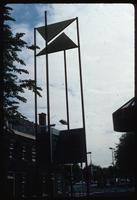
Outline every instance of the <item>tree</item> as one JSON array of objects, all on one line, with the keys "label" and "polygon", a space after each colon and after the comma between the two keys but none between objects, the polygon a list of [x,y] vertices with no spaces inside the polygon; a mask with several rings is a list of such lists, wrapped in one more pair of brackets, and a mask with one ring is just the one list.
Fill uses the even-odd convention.
[{"label": "tree", "polygon": [[117,169],[118,167],[119,175],[126,177],[134,177],[136,168],[135,164],[136,158],[135,138],[135,133],[133,132],[129,132],[127,133],[122,135],[120,139],[120,143],[117,145],[115,154],[116,164]]},{"label": "tree", "polygon": [[[27,44],[22,38],[24,35],[24,33],[16,33],[14,36],[11,30],[11,28],[7,22],[10,21],[16,21],[9,15],[11,15],[10,11],[13,9],[9,7],[4,6],[4,14],[3,35],[3,59],[4,79],[4,117],[8,120],[14,119],[15,120],[22,118],[26,118],[25,116],[20,113],[18,109],[19,107],[20,102],[22,102],[26,103],[27,99],[21,95],[21,94],[25,92],[25,88],[34,92],[36,91],[39,96],[41,96],[39,92],[42,89],[39,87],[36,88],[35,83],[35,81],[30,79],[25,79],[19,78],[19,75],[27,74],[29,73],[26,68],[25,70],[26,65],[24,61],[20,58],[19,54],[24,48],[28,49],[32,49],[32,48],[27,46]],[[33,49],[38,47],[33,46]]]},{"label": "tree", "polygon": [[[35,92],[35,90],[40,97],[39,89],[40,90],[42,89],[38,87],[36,88],[34,80],[27,80],[19,79],[19,74],[23,75],[24,74],[28,74],[28,72],[25,68],[25,64],[23,60],[19,57],[19,53],[21,52],[23,48],[31,49],[31,47],[28,47],[26,42],[22,38],[25,33],[16,33],[14,36],[8,23],[10,21],[16,21],[10,16],[11,8],[1,4],[0,15],[0,24],[2,28],[0,30],[0,35],[1,61],[2,65],[0,67],[0,111],[1,109],[0,116],[0,144],[1,162],[2,160],[0,171],[0,189],[1,187],[0,197],[3,199],[8,199],[7,194],[8,196],[7,185],[7,154],[8,144],[6,138],[8,137],[7,130],[4,129],[4,122],[3,117],[7,120],[16,120],[22,118],[27,118],[21,114],[18,110],[19,104],[21,102],[25,102],[28,100],[20,95],[25,92],[25,88]],[[37,47],[33,47],[33,49]]]}]

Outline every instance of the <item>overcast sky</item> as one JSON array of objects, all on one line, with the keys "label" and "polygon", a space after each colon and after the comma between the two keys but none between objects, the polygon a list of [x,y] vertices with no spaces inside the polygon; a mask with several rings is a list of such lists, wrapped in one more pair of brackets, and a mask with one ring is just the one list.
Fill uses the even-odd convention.
[{"label": "overcast sky", "polygon": [[[130,4],[12,4],[13,9],[12,15],[17,21],[11,25],[14,32],[23,32],[27,34],[23,37],[30,45],[33,44],[33,28],[44,25],[44,11],[47,10],[48,14],[48,24],[57,22],[77,17],[79,21],[80,34],[81,54],[83,78],[85,112],[86,126],[87,149],[92,152],[92,162],[97,165],[106,166],[110,165],[112,161],[112,154],[108,147],[115,147],[122,133],[113,132],[112,113],[134,96],[134,7]],[[50,84],[51,116],[51,121],[57,124],[56,127],[60,129],[59,120],[62,119],[66,119],[65,106],[64,75],[63,60],[63,52],[60,52],[49,55],[50,79]],[[70,118],[70,128],[77,128],[82,126],[81,114],[80,93],[78,70],[77,49],[67,51],[68,82],[69,92]],[[38,70],[38,86],[41,86],[43,90],[41,99],[38,99],[38,113],[46,111],[45,73],[45,55],[37,58]],[[24,95],[28,97],[28,102],[21,105],[20,110],[32,121],[34,121],[34,95],[30,92],[26,92]],[[33,79],[33,52],[26,50],[21,53],[21,55],[25,62],[30,73],[28,77]],[[76,24],[74,21],[64,32],[76,43]],[[37,42],[42,51],[45,43],[41,36],[37,32]]]}]

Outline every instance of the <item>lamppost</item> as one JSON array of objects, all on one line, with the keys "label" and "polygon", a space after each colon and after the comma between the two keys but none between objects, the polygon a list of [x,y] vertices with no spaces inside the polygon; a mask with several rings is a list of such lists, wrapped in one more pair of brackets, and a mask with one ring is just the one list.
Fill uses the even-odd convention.
[{"label": "lamppost", "polygon": [[[91,176],[92,174],[92,165],[91,152],[87,152],[87,156],[89,153],[90,157],[90,163],[91,167],[90,170]],[[90,194],[89,180],[89,177],[88,179],[88,188]],[[91,177],[90,176],[90,178],[91,178]],[[91,182],[91,179],[90,180]]]},{"label": "lamppost", "polygon": [[93,175],[92,166],[92,157],[91,156],[92,152],[87,152],[88,155],[89,153],[90,159],[91,171],[91,175]]},{"label": "lamppost", "polygon": [[112,151],[112,161],[113,171],[113,175],[112,175],[114,179],[114,185],[116,182],[116,174],[115,169],[114,156],[114,151],[115,149],[111,147],[108,148]]},{"label": "lamppost", "polygon": [[108,148],[112,151],[112,165],[114,168],[114,151],[115,149],[111,147]]},{"label": "lamppost", "polygon": [[90,155],[90,162],[92,165],[91,153],[92,152],[88,152],[86,153]]}]

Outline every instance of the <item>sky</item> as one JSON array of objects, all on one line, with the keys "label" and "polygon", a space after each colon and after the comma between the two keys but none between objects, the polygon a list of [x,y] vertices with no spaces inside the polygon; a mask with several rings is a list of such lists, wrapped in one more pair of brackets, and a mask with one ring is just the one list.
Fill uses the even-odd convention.
[{"label": "sky", "polygon": [[[112,164],[112,153],[109,147],[116,147],[117,144],[122,133],[114,132],[113,128],[112,113],[120,107],[134,96],[134,8],[132,4],[65,4],[15,4],[9,5],[13,8],[12,15],[17,21],[11,24],[13,32],[25,32],[24,40],[29,44],[33,44],[33,33],[34,27],[44,26],[44,11],[47,11],[48,24],[62,21],[73,18],[78,17],[79,22],[81,55],[83,82],[86,129],[87,150],[92,152],[92,163],[98,165],[106,167]],[[49,54],[50,93],[51,111],[51,122],[56,124],[56,128],[63,129],[59,123],[59,119],[66,119],[65,104],[64,73],[63,52]],[[67,51],[67,62],[68,80],[70,116],[70,128],[80,128],[82,125],[81,110],[80,93],[77,49]],[[38,113],[45,112],[46,114],[46,83],[45,60],[45,56],[41,56],[37,58],[37,67],[38,85],[43,89],[42,94],[42,98],[38,98]],[[29,120],[34,121],[34,93],[26,91],[24,95],[28,100],[26,104],[20,104],[20,111],[27,116]],[[26,61],[26,67],[30,74],[22,77],[34,79],[34,72],[33,68],[34,64],[33,51],[24,49],[19,55]],[[76,43],[76,23],[75,22],[63,31]],[[44,48],[45,42],[37,31],[37,43],[41,50]]]}]

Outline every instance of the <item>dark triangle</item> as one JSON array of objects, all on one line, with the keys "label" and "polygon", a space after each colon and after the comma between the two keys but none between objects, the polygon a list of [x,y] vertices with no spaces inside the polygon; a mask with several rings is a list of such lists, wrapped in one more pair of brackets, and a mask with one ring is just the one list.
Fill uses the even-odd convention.
[{"label": "dark triangle", "polygon": [[[60,22],[52,24],[47,25],[47,33],[46,35],[45,30],[45,26],[39,27],[37,29],[38,31],[45,40],[47,40],[47,43],[48,42],[54,38],[56,36],[69,25],[73,22],[76,18],[68,20],[67,20]],[[48,40],[47,37],[47,36],[48,34]]]},{"label": "dark triangle", "polygon": [[50,43],[47,47],[47,51],[46,49],[46,48],[45,48],[36,55],[38,56],[45,55],[47,53],[52,53],[60,51],[70,49],[75,48],[78,46],[64,33],[62,33],[62,34]]}]

